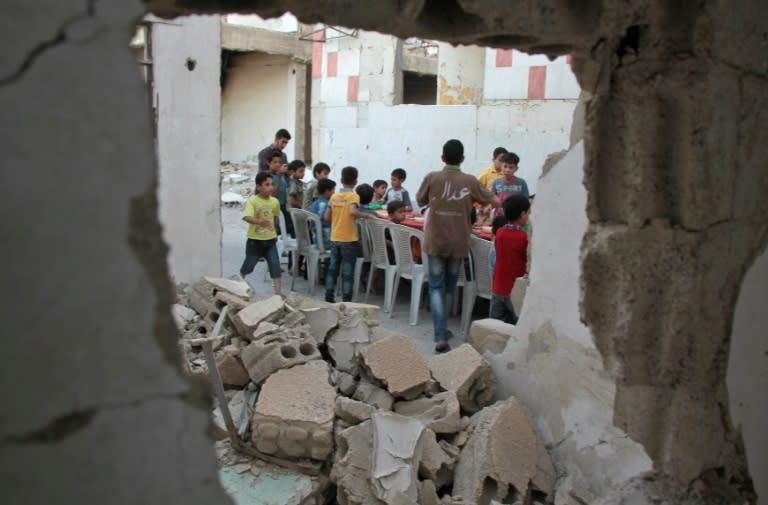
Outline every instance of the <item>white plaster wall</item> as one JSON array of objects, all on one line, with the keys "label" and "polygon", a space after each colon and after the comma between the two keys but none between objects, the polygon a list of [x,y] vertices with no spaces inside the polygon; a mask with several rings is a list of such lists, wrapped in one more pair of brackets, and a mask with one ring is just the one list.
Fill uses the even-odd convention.
[{"label": "white plaster wall", "polygon": [[526,180],[531,191],[535,192],[544,161],[549,154],[566,148],[569,144],[569,132],[576,101],[521,101],[506,104],[478,106],[469,105],[433,106],[411,105],[388,106],[378,103],[334,107],[316,106],[312,110],[313,147],[314,161],[324,161],[338,170],[350,164],[359,168],[361,182],[370,182],[378,178],[388,179],[391,170],[397,167],[405,168],[409,175],[405,187],[414,192],[418,187],[418,182],[430,171],[441,168],[440,154],[446,139],[457,138],[465,144],[465,159],[462,170],[475,175],[490,164],[493,148],[503,146],[517,153],[521,158],[519,175]]},{"label": "white plaster wall", "polygon": [[528,99],[529,69],[533,66],[546,66],[545,99],[577,99],[580,92],[580,87],[567,60],[566,56],[560,56],[551,61],[544,55],[537,54],[531,55],[516,50],[512,50],[512,65],[507,67],[496,67],[496,49],[486,48],[485,53],[483,96],[486,101],[503,100]]},{"label": "white plaster wall", "polygon": [[478,104],[482,103],[485,62],[485,49],[477,46],[456,46],[440,42],[439,46],[438,59],[438,104]]},{"label": "white plaster wall", "polygon": [[286,13],[279,18],[263,19],[256,15],[229,14],[224,16],[224,21],[229,24],[264,29],[281,32],[294,32],[298,31],[298,21],[291,13]]},{"label": "white plaster wall", "polygon": [[651,468],[651,462],[643,448],[612,424],[615,387],[594,345],[591,333],[580,321],[579,309],[580,245],[588,223],[586,215],[586,191],[582,183],[584,155],[581,141],[538,182],[537,196],[532,214],[532,267],[529,287],[519,321],[504,352],[496,355],[485,353],[499,379],[498,397],[517,396],[529,408],[539,433],[550,447],[557,463],[569,476],[574,494],[588,503],[612,487]]},{"label": "white plaster wall", "polygon": [[768,251],[763,251],[747,272],[743,281],[740,294],[735,307],[727,376],[731,417],[734,424],[741,429],[745,447],[748,464],[758,497],[758,504],[768,504],[768,431],[765,426],[768,421],[768,332],[768,266]]},{"label": "white plaster wall", "polygon": [[[255,159],[259,151],[272,142],[276,131],[281,128],[286,128],[293,135],[296,130],[296,80],[294,72],[295,64],[287,57],[255,52],[234,54],[231,67],[228,71],[221,97],[222,116],[221,121],[222,147],[221,160],[239,163],[251,157]],[[285,150],[289,160],[294,158],[294,143],[290,142]]]},{"label": "white plaster wall", "polygon": [[[220,65],[220,20],[218,16],[193,16],[174,19],[173,23],[153,23],[152,34],[156,104],[158,109],[157,149],[159,163],[159,184],[160,218],[164,228],[164,236],[170,247],[169,263],[175,282],[193,282],[203,275],[218,275],[221,268],[221,233],[219,182],[221,92],[219,83]],[[195,62],[194,69],[188,70],[186,62],[191,59]]]},{"label": "white plaster wall", "polygon": [[0,3],[5,28],[0,33],[4,49],[0,67],[0,121],[4,126],[0,141],[3,163],[0,173],[0,209],[3,215],[0,283],[9,290],[0,308],[5,359],[0,371],[0,394],[5,402],[0,414],[0,492],[4,504],[59,503],[103,504],[138,503],[149,505],[231,503],[217,482],[214,446],[205,434],[209,413],[180,372],[169,311],[170,287],[164,275],[164,252],[153,222],[156,169],[149,99],[128,41],[146,6],[135,0],[102,0],[91,5],[71,0],[42,0],[33,4],[16,1]]}]

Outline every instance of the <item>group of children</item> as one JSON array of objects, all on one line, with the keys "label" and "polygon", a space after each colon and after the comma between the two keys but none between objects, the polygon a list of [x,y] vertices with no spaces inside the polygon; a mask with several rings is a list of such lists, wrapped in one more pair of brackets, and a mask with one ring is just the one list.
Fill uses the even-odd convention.
[{"label": "group of children", "polygon": [[337,277],[341,274],[343,301],[352,301],[355,262],[362,252],[355,220],[377,217],[374,210],[386,206],[395,222],[399,222],[407,211],[412,209],[408,191],[402,185],[407,175],[405,169],[399,168],[392,171],[390,188],[384,180],[377,180],[372,184],[357,185],[358,173],[356,168],[349,165],[341,170],[341,188],[337,189],[337,183],[329,178],[331,168],[325,163],[317,163],[313,168],[313,180],[305,184],[303,180],[306,164],[299,159],[286,164],[283,152],[276,149],[265,155],[267,170],[259,172],[256,177],[256,192],[246,203],[243,218],[249,225],[247,234],[246,257],[240,269],[240,275],[242,279],[252,272],[259,259],[266,259],[276,295],[281,293],[281,272],[276,242],[280,212],[284,214],[287,232],[293,236],[293,229],[288,209],[293,208],[302,208],[323,218],[321,232],[326,248],[331,252],[326,277],[326,301],[334,302]]},{"label": "group of children", "polygon": [[[276,244],[279,214],[284,213],[287,232],[293,234],[288,208],[302,208],[322,217],[322,239],[331,253],[325,280],[325,300],[334,303],[337,278],[341,275],[342,301],[352,301],[355,260],[363,254],[355,220],[376,217],[375,210],[385,206],[392,221],[398,223],[412,210],[410,195],[403,185],[407,175],[403,168],[392,170],[390,184],[383,180],[358,185],[358,170],[349,165],[341,170],[340,189],[329,177],[331,169],[326,163],[317,163],[313,168],[313,180],[304,184],[306,164],[299,159],[286,164],[283,152],[276,149],[267,155],[267,170],[256,175],[256,193],[247,201],[243,218],[248,224],[246,256],[239,273],[243,278],[252,272],[258,260],[262,258],[266,260],[276,293],[281,295],[281,271]],[[528,224],[530,202],[527,183],[516,175],[520,157],[502,148],[494,150],[494,163],[477,178],[503,201],[500,212],[490,212],[490,208],[480,210],[478,220],[492,220],[493,247],[491,261],[492,286],[490,316],[514,324],[518,321],[510,299],[515,280],[527,274]]]}]

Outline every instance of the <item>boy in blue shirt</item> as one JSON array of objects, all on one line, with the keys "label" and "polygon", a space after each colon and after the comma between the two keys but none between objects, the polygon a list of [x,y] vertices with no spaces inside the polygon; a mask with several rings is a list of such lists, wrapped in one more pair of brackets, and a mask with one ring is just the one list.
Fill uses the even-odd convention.
[{"label": "boy in blue shirt", "polygon": [[[317,182],[317,190],[319,197],[310,204],[307,210],[323,219],[322,224],[322,235],[324,244],[326,248],[330,247],[331,222],[324,220],[324,217],[329,205],[329,201],[335,190],[336,182],[330,179],[322,179]],[[315,229],[312,233],[316,233]]]}]

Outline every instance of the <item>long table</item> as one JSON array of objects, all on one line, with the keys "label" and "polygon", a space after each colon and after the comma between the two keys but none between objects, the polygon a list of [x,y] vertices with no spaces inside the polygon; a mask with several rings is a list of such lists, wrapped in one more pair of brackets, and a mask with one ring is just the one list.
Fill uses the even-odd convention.
[{"label": "long table", "polygon": [[[424,219],[422,215],[418,213],[407,213],[405,219],[399,224],[420,230],[423,230],[424,226]],[[492,239],[491,226],[474,226],[472,229],[472,233],[483,239],[488,240]]]}]

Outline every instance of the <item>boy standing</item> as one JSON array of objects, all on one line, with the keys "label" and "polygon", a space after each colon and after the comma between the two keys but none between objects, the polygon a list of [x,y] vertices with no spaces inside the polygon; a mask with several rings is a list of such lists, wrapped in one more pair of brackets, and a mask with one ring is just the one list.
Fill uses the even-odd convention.
[{"label": "boy standing", "polygon": [[423,248],[427,256],[427,265],[430,305],[434,327],[435,353],[449,352],[450,348],[447,341],[451,336],[446,327],[446,320],[459,272],[469,254],[469,240],[472,226],[471,215],[474,203],[489,204],[494,207],[499,207],[499,200],[473,176],[461,172],[460,165],[464,160],[463,143],[454,139],[443,144],[442,159],[446,164],[443,170],[431,172],[424,178],[416,196],[417,202],[421,207],[429,205],[429,216],[425,223]]},{"label": "boy standing", "polygon": [[279,202],[272,195],[272,178],[268,172],[259,172],[256,176],[256,193],[248,199],[242,219],[249,224],[247,233],[246,256],[240,270],[240,275],[243,279],[252,272],[257,262],[261,257],[266,260],[276,295],[281,293],[281,271],[276,242],[276,220],[280,212]]},{"label": "boy standing", "polygon": [[359,204],[359,209],[363,212],[375,214],[375,210],[370,208],[370,205],[373,199],[375,193],[373,187],[370,185],[365,183],[358,185],[355,189],[355,191],[358,195],[360,199]]},{"label": "boy standing", "polygon": [[502,176],[503,162],[502,158],[508,151],[503,147],[498,147],[493,150],[492,164],[480,172],[477,177],[480,182],[488,189],[491,190],[493,182]]},{"label": "boy standing", "polygon": [[504,155],[502,159],[502,170],[503,176],[493,182],[491,190],[496,194],[501,202],[504,202],[507,197],[514,195],[521,195],[527,198],[529,197],[529,191],[525,180],[514,175],[518,171],[519,157],[514,153],[509,152]]},{"label": "boy standing", "polygon": [[317,187],[319,180],[328,179],[330,172],[330,168],[325,162],[317,162],[313,168],[313,180],[308,183],[305,187],[302,205],[304,209],[308,209],[311,203],[319,197]]},{"label": "boy standing", "polygon": [[412,206],[408,191],[403,188],[402,184],[406,178],[407,175],[405,170],[401,168],[395,168],[391,174],[391,186],[385,193],[382,202],[385,204],[395,200],[400,200],[406,203],[406,212],[410,212],[412,210]]},{"label": "boy standing", "polygon": [[330,199],[334,195],[336,185],[335,181],[328,179],[321,179],[317,184],[317,190],[320,195],[315,201],[310,204],[307,210],[323,219],[322,224],[322,232],[323,242],[326,248],[330,248],[330,244],[331,222],[324,219],[325,214],[328,208]]},{"label": "boy standing", "polygon": [[291,138],[290,133],[285,129],[279,129],[275,135],[274,141],[263,149],[258,153],[259,167],[260,171],[269,171],[269,157],[274,150],[278,150],[283,156],[285,158],[283,151],[288,144]]},{"label": "boy standing", "polygon": [[528,234],[523,230],[523,226],[527,223],[530,212],[530,202],[527,196],[517,195],[512,195],[505,200],[503,206],[504,216],[508,222],[496,231],[495,241],[496,261],[493,278],[490,308],[490,317],[512,324],[516,324],[518,319],[511,302],[510,296],[516,279],[526,274],[528,241]]},{"label": "boy standing", "polygon": [[301,160],[293,160],[288,166],[288,170],[291,174],[287,186],[287,208],[302,208],[305,188],[303,178],[305,174],[306,164]]},{"label": "boy standing", "polygon": [[358,236],[355,218],[374,218],[372,214],[362,212],[358,209],[359,201],[359,196],[353,189],[357,182],[358,172],[355,167],[347,166],[342,169],[341,176],[342,189],[332,196],[324,219],[331,222],[331,249],[330,263],[326,280],[326,287],[325,302],[335,303],[335,296],[336,278],[341,270],[342,282],[342,301],[351,301],[353,292],[354,278],[354,269],[357,257],[361,256],[362,251]]}]

